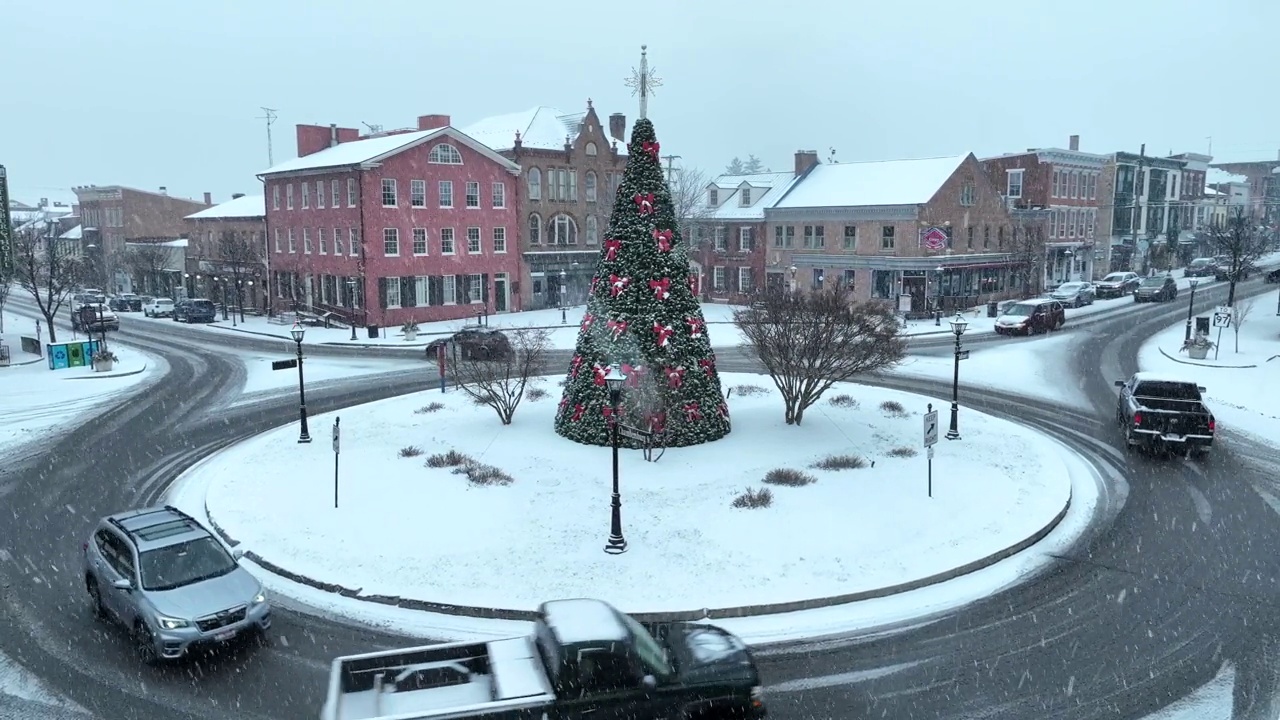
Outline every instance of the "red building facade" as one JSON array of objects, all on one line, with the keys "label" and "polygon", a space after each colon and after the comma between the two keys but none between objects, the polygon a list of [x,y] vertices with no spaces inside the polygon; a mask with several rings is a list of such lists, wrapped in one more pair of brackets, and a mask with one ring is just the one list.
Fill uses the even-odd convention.
[{"label": "red building facade", "polygon": [[517,243],[519,166],[451,127],[447,115],[420,116],[417,128],[361,137],[356,129],[298,125],[298,158],[281,163],[260,175],[265,184],[269,261],[273,304],[278,311],[330,312],[367,326],[387,327],[406,323],[458,319],[521,309],[513,285],[520,277],[520,253]]}]

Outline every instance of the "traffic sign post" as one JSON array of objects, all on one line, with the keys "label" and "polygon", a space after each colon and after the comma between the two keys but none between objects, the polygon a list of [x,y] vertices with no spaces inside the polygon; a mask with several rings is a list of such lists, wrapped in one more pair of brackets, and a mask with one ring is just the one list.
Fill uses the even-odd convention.
[{"label": "traffic sign post", "polygon": [[927,456],[927,491],[928,497],[932,498],[932,461],[934,454],[934,446],[938,441],[938,414],[929,403],[924,417],[923,426],[923,439]]},{"label": "traffic sign post", "polygon": [[1213,326],[1218,329],[1217,340],[1214,347],[1215,357],[1217,361],[1223,329],[1231,326],[1233,318],[1233,308],[1230,306],[1220,306],[1215,309],[1213,320]]},{"label": "traffic sign post", "polygon": [[332,445],[334,456],[334,497],[335,509],[337,509],[339,504],[339,465],[340,443],[339,417],[335,417],[335,421],[332,430]]}]

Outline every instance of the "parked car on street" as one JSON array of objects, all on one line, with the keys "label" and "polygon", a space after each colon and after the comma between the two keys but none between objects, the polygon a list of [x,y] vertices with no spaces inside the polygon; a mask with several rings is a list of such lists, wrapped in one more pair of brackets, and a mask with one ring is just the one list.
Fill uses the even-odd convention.
[{"label": "parked car on street", "polygon": [[108,304],[111,309],[118,312],[141,312],[143,304],[143,300],[140,296],[130,293],[125,293],[111,298]]},{"label": "parked car on street", "polygon": [[175,321],[189,323],[213,323],[216,319],[216,308],[213,302],[207,299],[183,299],[174,304],[171,317]]},{"label": "parked car on street", "polygon": [[1134,302],[1162,302],[1174,300],[1178,294],[1177,282],[1172,276],[1167,274],[1147,277],[1142,279],[1139,285],[1133,294]]},{"label": "parked car on street", "polygon": [[1127,380],[1116,380],[1115,385],[1120,388],[1116,412],[1116,422],[1125,435],[1127,447],[1131,449],[1147,449],[1160,448],[1202,456],[1209,452],[1215,438],[1216,422],[1213,414],[1203,402],[1204,388],[1189,380],[1140,371]]},{"label": "parked car on street", "polygon": [[1276,268],[1266,273],[1263,280],[1267,283],[1280,283],[1280,268]]},{"label": "parked car on street", "polygon": [[95,617],[125,626],[142,660],[149,663],[180,658],[195,648],[221,645],[241,637],[264,634],[271,627],[271,609],[259,580],[238,564],[239,552],[229,552],[220,540],[193,518],[176,508],[164,506],[122,512],[102,518],[82,548],[83,580]]},{"label": "parked car on street", "polygon": [[1190,278],[1195,277],[1210,277],[1214,276],[1217,268],[1217,264],[1215,258],[1197,258],[1192,260],[1184,270],[1184,277]]},{"label": "parked car on street", "polygon": [[173,300],[169,298],[153,298],[150,303],[143,306],[143,316],[156,318],[165,317],[172,317],[175,304]]},{"label": "parked car on street", "polygon": [[461,359],[490,360],[504,359],[510,356],[513,351],[509,338],[500,330],[477,325],[465,327],[451,335],[434,340],[426,346],[425,353],[427,360],[433,362],[437,360],[439,348],[443,346],[448,356],[452,358],[451,344],[461,355]]},{"label": "parked car on street", "polygon": [[1092,283],[1084,281],[1062,283],[1054,290],[1049,297],[1062,303],[1068,307],[1077,308],[1095,303],[1096,291]]},{"label": "parked car on street", "polygon": [[[1223,281],[1231,279],[1232,273],[1232,260],[1229,256],[1225,258],[1221,258],[1216,267],[1214,275],[1216,280]],[[1249,276],[1256,273],[1257,269],[1250,263],[1241,263],[1235,278],[1238,282],[1248,280]]]},{"label": "parked car on street", "polygon": [[71,313],[71,323],[73,331],[78,332],[111,330],[118,331],[120,327],[120,322],[117,314],[104,303],[83,303],[74,307]]},{"label": "parked car on street", "polygon": [[1101,281],[1095,284],[1096,296],[1103,299],[1123,297],[1132,293],[1141,282],[1141,278],[1134,272],[1113,272],[1104,277]]},{"label": "parked car on street", "polygon": [[1003,313],[996,320],[994,327],[995,333],[1003,335],[1044,333],[1061,328],[1065,323],[1065,307],[1060,301],[1049,298],[1041,298],[1021,301],[1006,305]]},{"label": "parked car on street", "polygon": [[73,297],[73,302],[78,305],[82,304],[103,303],[107,302],[106,295],[101,290],[90,288],[85,288],[76,292]]}]

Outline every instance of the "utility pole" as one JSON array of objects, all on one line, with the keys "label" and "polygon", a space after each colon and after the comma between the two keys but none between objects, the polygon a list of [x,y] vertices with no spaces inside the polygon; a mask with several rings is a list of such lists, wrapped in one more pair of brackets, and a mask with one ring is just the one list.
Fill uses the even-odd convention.
[{"label": "utility pole", "polygon": [[672,184],[673,176],[673,162],[677,159],[681,159],[682,156],[672,155],[662,156],[667,162],[668,185]]},{"label": "utility pole", "polygon": [[258,116],[258,119],[264,119],[266,124],[268,159],[268,168],[274,165],[273,153],[272,134],[271,126],[276,119],[277,110],[265,107],[260,107],[264,112],[264,116]]},{"label": "utility pole", "polygon": [[[1138,244],[1139,214],[1141,210],[1140,198],[1145,186],[1143,174],[1145,163],[1145,142],[1141,147],[1134,181],[1133,204],[1133,211],[1131,217],[1131,233],[1133,241],[1133,253],[1137,254],[1139,248]],[[1147,256],[1145,252],[1142,257],[1142,270],[1145,274],[1147,267]]]}]

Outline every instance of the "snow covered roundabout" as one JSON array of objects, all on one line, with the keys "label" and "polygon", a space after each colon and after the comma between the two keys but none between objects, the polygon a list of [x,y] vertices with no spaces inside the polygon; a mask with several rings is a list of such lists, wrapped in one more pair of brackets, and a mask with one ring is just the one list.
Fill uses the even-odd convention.
[{"label": "snow covered roundabout", "polygon": [[[271,431],[208,458],[182,476],[169,493],[170,502],[212,523],[264,573],[277,576],[268,586],[305,604],[362,619],[370,617],[347,606],[380,603],[473,617],[524,619],[545,599],[587,596],[608,600],[626,612],[684,618],[729,617],[788,612],[881,596],[954,577],[1002,559],[1043,537],[1062,519],[1071,501],[1073,457],[1044,435],[971,410],[961,410],[962,440],[939,444],[933,464],[933,497],[927,497],[922,415],[929,397],[840,383],[807,413],[804,426],[785,426],[781,399],[766,376],[724,373],[733,419],[732,433],[717,442],[668,450],[655,462],[646,462],[640,450],[622,450],[620,470],[624,528],[630,547],[622,556],[602,552],[609,533],[611,450],[561,439],[552,431],[558,377],[541,380],[507,427],[461,392],[428,391],[343,410],[339,507],[334,507],[334,457],[328,437],[333,416],[311,418],[316,443],[298,445],[296,424]],[[330,592],[347,605],[315,601]]]}]

